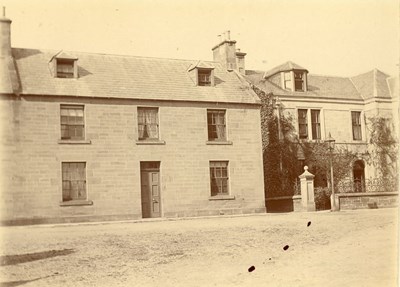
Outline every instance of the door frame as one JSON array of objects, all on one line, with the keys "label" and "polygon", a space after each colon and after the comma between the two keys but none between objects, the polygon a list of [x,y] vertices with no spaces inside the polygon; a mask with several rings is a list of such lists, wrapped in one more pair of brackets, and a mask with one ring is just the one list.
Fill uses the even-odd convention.
[{"label": "door frame", "polygon": [[[141,212],[142,218],[158,218],[163,217],[163,198],[161,190],[161,161],[140,161],[139,164],[139,168],[140,178],[139,176],[140,181],[140,185],[141,205]],[[143,206],[142,195],[142,172],[145,171],[149,172],[154,171],[158,172],[158,183],[159,203],[159,209],[160,207],[159,214],[161,214],[157,217],[152,217],[150,213],[150,217],[144,217],[142,204]],[[148,167],[142,168],[142,166],[146,163],[156,163],[158,167]],[[151,194],[151,189],[150,192],[150,198],[152,197]],[[150,209],[152,208],[150,205]]]}]

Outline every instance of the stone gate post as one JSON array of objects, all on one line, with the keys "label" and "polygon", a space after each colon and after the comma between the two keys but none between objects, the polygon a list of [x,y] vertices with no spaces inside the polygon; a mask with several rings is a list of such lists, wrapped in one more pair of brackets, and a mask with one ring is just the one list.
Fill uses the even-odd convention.
[{"label": "stone gate post", "polygon": [[302,206],[303,210],[310,211],[314,211],[316,210],[314,197],[314,178],[315,176],[309,172],[308,171],[308,166],[304,166],[304,173],[299,176],[300,180],[301,194],[301,198]]}]

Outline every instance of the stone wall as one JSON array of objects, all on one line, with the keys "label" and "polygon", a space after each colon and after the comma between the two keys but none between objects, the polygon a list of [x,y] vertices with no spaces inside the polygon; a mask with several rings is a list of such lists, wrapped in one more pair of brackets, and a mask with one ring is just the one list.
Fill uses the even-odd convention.
[{"label": "stone wall", "polygon": [[366,209],[371,208],[375,208],[398,207],[398,192],[375,192],[373,193],[357,193],[339,194],[335,194],[335,202],[338,204],[339,210]]},{"label": "stone wall", "polygon": [[[2,210],[1,221],[7,223],[17,222],[21,223],[66,222],[88,220],[130,219],[141,218],[140,161],[160,161],[160,172],[162,216],[168,217],[260,212],[265,212],[260,119],[259,107],[255,105],[200,103],[99,99],[59,97],[23,96],[18,100],[4,97],[0,97],[0,107],[2,111],[3,124],[1,144],[2,151],[2,188],[0,200]],[[86,178],[88,199],[94,204],[86,206],[60,206],[62,195],[61,165],[63,161],[86,162]],[[86,142],[77,144],[60,144],[60,104],[75,104],[84,105]],[[155,145],[138,144],[137,106],[159,107],[160,139],[166,143]],[[229,190],[232,198],[228,200],[214,200],[210,198],[210,179],[209,164],[211,160],[229,161]],[[207,143],[207,108],[226,109],[226,124],[228,144],[219,145]]]}]

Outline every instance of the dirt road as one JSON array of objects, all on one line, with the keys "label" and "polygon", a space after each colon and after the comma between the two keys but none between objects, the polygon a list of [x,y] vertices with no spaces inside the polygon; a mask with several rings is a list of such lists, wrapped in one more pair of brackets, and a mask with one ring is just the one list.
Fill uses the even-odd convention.
[{"label": "dirt road", "polygon": [[69,225],[14,227],[1,227],[2,243],[0,265],[0,286],[192,286],[386,286],[397,286],[397,243],[398,209],[380,209],[332,213],[328,212],[276,214],[270,214],[241,217],[227,217],[155,222]]}]

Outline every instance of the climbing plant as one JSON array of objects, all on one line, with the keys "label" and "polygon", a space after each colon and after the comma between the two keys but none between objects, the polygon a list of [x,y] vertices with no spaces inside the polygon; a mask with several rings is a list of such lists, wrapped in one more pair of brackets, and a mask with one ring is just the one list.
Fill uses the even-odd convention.
[{"label": "climbing plant", "polygon": [[[291,195],[299,193],[299,180],[298,176],[303,172],[303,165],[308,165],[310,170],[316,177],[314,183],[316,187],[325,187],[329,185],[330,173],[330,157],[329,150],[326,143],[320,142],[305,142],[298,139],[291,115],[285,112],[281,106],[277,106],[276,97],[271,93],[266,93],[254,85],[253,89],[261,100],[261,117],[263,154],[265,193],[267,198],[279,196]],[[335,149],[335,153],[332,159],[334,171],[334,181],[338,182],[349,175],[349,169],[352,163],[356,158],[356,154],[345,147],[340,147]],[[299,152],[304,155],[304,161],[299,163],[298,156]]]},{"label": "climbing plant", "polygon": [[378,178],[385,180],[396,178],[397,176],[396,169],[397,171],[397,142],[392,132],[393,128],[390,119],[379,116],[375,116],[368,119],[368,128],[370,132],[370,137],[369,142],[372,147],[370,150],[370,160],[371,164],[375,167],[378,172]]},{"label": "climbing plant", "polygon": [[290,116],[285,116],[281,110],[278,118],[278,108],[276,104],[276,99],[272,93],[268,94],[255,86],[254,85],[253,89],[261,100],[261,120],[262,132],[263,154],[264,171],[265,191],[266,197],[271,197],[289,195],[294,195],[297,191],[297,178],[299,174],[298,170],[297,153],[297,144],[294,140],[294,128],[292,124],[292,120]]}]

